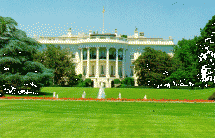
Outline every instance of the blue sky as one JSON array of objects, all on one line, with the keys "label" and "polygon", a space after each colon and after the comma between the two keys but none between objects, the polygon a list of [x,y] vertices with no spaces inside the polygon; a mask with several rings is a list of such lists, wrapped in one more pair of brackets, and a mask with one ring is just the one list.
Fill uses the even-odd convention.
[{"label": "blue sky", "polygon": [[200,34],[200,28],[203,28],[215,13],[215,0],[138,0],[107,0],[105,1],[99,0],[30,0],[0,0],[0,16],[7,17],[11,17],[19,23],[18,28],[19,28],[27,32],[28,36],[32,37],[34,33],[40,36],[59,36],[67,33],[67,29],[71,27],[73,35],[79,32],[87,32],[90,30],[101,33],[103,25],[103,15],[102,11],[104,6],[105,9],[104,18],[105,25],[104,26],[106,33],[113,33],[115,28],[117,28],[119,34],[133,35],[136,26],[139,32],[144,32],[146,37],[156,38],[157,37],[166,39],[170,36],[172,36],[175,44],[184,37],[188,39]]}]

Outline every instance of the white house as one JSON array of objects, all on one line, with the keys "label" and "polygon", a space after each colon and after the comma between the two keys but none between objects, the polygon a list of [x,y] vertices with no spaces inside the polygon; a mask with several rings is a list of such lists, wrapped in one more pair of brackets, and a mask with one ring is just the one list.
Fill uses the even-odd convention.
[{"label": "white house", "polygon": [[117,78],[121,80],[126,77],[133,77],[135,81],[135,86],[137,86],[137,78],[134,72],[134,65],[131,63],[138,58],[144,50],[142,50],[146,47],[151,47],[156,50],[160,50],[164,51],[172,56],[173,45],[174,45],[171,35],[167,41],[162,38],[148,38],[144,37],[144,32],[140,32],[139,35],[137,30],[134,31],[134,35],[124,38],[117,34],[117,28],[114,34],[105,33],[99,34],[92,33],[90,29],[88,34],[80,33],[77,35],[73,35],[70,28],[67,34],[57,37],[45,37],[41,36],[39,37],[35,36],[35,38],[39,43],[44,44],[54,44],[59,45],[64,48],[68,48],[71,52],[72,57],[73,61],[76,65],[76,74],[83,74],[83,79],[90,78],[94,83],[94,87],[96,88],[100,87],[101,82],[104,82],[106,88],[111,88],[111,81]]}]

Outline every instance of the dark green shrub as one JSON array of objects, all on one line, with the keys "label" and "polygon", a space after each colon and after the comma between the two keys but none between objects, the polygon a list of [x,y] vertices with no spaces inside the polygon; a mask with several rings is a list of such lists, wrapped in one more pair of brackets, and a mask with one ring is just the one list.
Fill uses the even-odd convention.
[{"label": "dark green shrub", "polygon": [[201,87],[202,85],[202,81],[198,82],[196,82],[195,85],[197,87]]},{"label": "dark green shrub", "polygon": [[114,84],[120,84],[122,82],[118,79],[114,79]]},{"label": "dark green shrub", "polygon": [[210,100],[215,100],[215,92],[207,99]]},{"label": "dark green shrub", "polygon": [[208,87],[210,88],[214,88],[215,84],[215,83],[211,82],[208,82]]},{"label": "dark green shrub", "polygon": [[93,81],[90,79],[85,79],[85,81],[81,81],[75,86],[78,87],[92,87]]},{"label": "dark green shrub", "polygon": [[85,82],[85,87],[89,87],[90,86],[91,88],[92,80],[90,79],[85,79],[84,84]]},{"label": "dark green shrub", "polygon": [[[133,85],[132,85],[132,80],[131,79],[128,79],[127,84],[128,86],[133,86],[135,84],[133,83]],[[134,81],[133,81],[134,82]]]},{"label": "dark green shrub", "polygon": [[130,86],[134,86],[134,79],[130,77],[128,77],[122,80],[122,84],[124,84]]},{"label": "dark green shrub", "polygon": [[120,88],[127,88],[127,85],[123,84],[121,84]]},{"label": "dark green shrub", "polygon": [[76,86],[80,83],[83,82],[82,75],[83,74],[78,74],[80,75],[76,75],[69,78],[69,80],[68,84],[70,87],[75,86]]},{"label": "dark green shrub", "polygon": [[114,81],[111,81],[111,88],[115,87],[114,86]]},{"label": "dark green shrub", "polygon": [[56,84],[50,83],[50,86],[47,87],[62,87],[60,85]]},{"label": "dark green shrub", "polygon": [[76,86],[79,87],[85,87],[85,83],[83,82],[78,83]]},{"label": "dark green shrub", "polygon": [[[188,86],[170,86],[170,89],[192,89],[192,87]],[[201,87],[193,87],[193,89],[201,89]]]},{"label": "dark green shrub", "polygon": [[0,97],[3,97],[4,95],[4,94],[2,90],[0,90]]}]

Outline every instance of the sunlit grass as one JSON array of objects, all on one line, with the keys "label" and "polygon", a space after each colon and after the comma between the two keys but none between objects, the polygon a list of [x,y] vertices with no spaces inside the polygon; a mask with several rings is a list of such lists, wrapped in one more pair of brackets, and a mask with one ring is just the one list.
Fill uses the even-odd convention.
[{"label": "sunlit grass", "polygon": [[215,106],[213,103],[170,103],[122,102],[108,102],[86,101],[55,101],[33,100],[0,100],[0,137],[53,137],[51,138],[59,137],[109,137],[176,137],[215,137],[214,117],[215,118],[214,108]]}]

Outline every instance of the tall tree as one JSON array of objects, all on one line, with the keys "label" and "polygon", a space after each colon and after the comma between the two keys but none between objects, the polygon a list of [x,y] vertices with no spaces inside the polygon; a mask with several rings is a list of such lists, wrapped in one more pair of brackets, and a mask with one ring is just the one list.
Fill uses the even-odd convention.
[{"label": "tall tree", "polygon": [[[75,66],[71,58],[71,53],[68,49],[64,49],[59,46],[60,45],[56,46],[52,44],[48,44],[44,50],[39,52],[34,56],[34,60],[41,63],[45,65],[45,67],[54,69],[54,84],[63,85],[64,85],[65,82],[67,82],[71,85],[75,84],[76,80],[75,71]],[[67,81],[66,79],[67,77]]]},{"label": "tall tree", "polygon": [[214,15],[211,20],[209,20],[205,27],[202,30],[200,27],[200,31],[201,33],[200,38],[197,42],[196,45],[198,46],[197,53],[199,56],[198,72],[198,76],[200,79],[201,86],[202,88],[207,84],[210,82],[211,82],[215,83],[215,64],[214,66],[215,60],[215,15]]},{"label": "tall tree", "polygon": [[197,43],[198,37],[195,36],[194,39],[191,39],[187,40],[183,38],[180,42],[179,40],[178,43],[174,48],[174,57],[178,58],[183,64],[185,68],[191,67],[189,66],[197,62],[198,62],[198,55],[196,54],[197,50],[196,41]]},{"label": "tall tree", "polygon": [[138,81],[137,79],[138,85],[144,85],[156,87],[162,84],[162,85],[166,84],[166,83],[165,79],[172,74],[173,71],[175,71],[175,66],[181,66],[174,63],[175,59],[173,59],[166,53],[159,50],[159,51],[153,49],[153,48],[148,47],[144,49],[144,51],[141,56],[139,56],[137,60],[133,63],[135,66],[135,73],[137,73]]},{"label": "tall tree", "polygon": [[13,19],[9,17],[1,17],[0,15],[0,82],[1,90],[5,90],[5,93],[9,93],[18,94],[23,93],[25,92],[20,90],[27,88],[32,92],[39,92],[41,87],[42,87],[45,80],[51,76],[53,75],[52,70],[45,68],[42,64],[37,62],[33,62],[33,56],[36,52],[36,49],[41,46],[40,45],[37,41],[31,38],[27,37],[26,33],[23,31],[16,28],[17,24],[17,22]]},{"label": "tall tree", "polygon": [[168,80],[172,82],[173,80],[176,84],[174,85],[181,83],[188,85],[190,84],[193,89],[194,84],[196,84],[197,80],[197,72],[198,60],[197,49],[196,42],[197,42],[199,38],[195,36],[194,39],[188,39],[190,40],[183,39],[177,42],[179,43],[174,47],[174,58],[177,59],[182,62],[182,64],[183,68],[178,69],[173,73],[172,73],[170,77],[167,78]]}]

